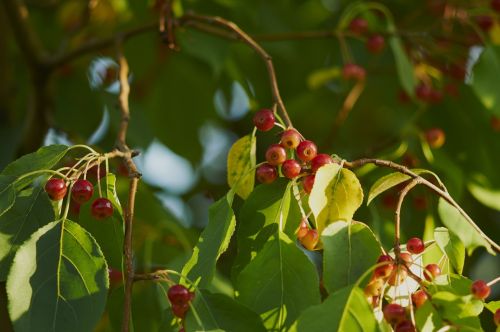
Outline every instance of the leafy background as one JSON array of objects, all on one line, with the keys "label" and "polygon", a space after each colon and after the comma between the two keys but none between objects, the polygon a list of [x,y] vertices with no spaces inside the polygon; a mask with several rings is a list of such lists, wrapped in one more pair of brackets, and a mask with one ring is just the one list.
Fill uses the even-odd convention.
[{"label": "leafy background", "polygon": [[[273,56],[281,92],[294,123],[304,136],[317,142],[323,150],[349,160],[366,156],[381,157],[403,161],[411,155],[417,162],[417,167],[434,170],[483,230],[496,241],[500,242],[500,132],[490,125],[492,115],[500,116],[498,72],[500,65],[500,25],[497,21],[487,37],[486,45],[464,49],[443,51],[431,35],[442,28],[442,18],[434,14],[433,2],[381,1],[393,12],[395,26],[402,31],[420,32],[400,38],[404,45],[415,49],[412,60],[427,64],[418,68],[432,74],[437,86],[452,82],[458,87],[458,98],[446,95],[441,103],[429,105],[416,101],[402,103],[398,98],[401,88],[394,56],[389,47],[380,55],[369,54],[360,40],[347,38],[348,46],[356,62],[368,68],[366,87],[343,126],[334,127],[335,119],[352,85],[340,79],[339,71],[343,63],[338,39],[332,37],[302,40],[260,41],[264,48]],[[137,160],[144,175],[138,194],[134,245],[137,269],[144,272],[164,267],[180,270],[189,257],[199,235],[208,222],[208,207],[226,192],[226,156],[232,142],[252,131],[251,114],[262,107],[270,107],[272,101],[265,68],[260,58],[244,45],[183,28],[176,32],[181,52],[170,52],[153,30],[127,40],[125,51],[131,70],[131,112],[130,145],[143,151]],[[117,127],[116,82],[102,80],[107,67],[114,67],[115,50],[111,48],[98,50],[61,66],[47,84],[49,105],[38,126],[50,128],[41,141],[25,130],[32,120],[30,109],[37,88],[30,77],[32,73],[16,43],[4,6],[0,6],[0,140],[0,169],[24,152],[32,151],[40,145],[55,143],[93,144],[104,151],[112,148]],[[30,23],[49,52],[55,54],[77,47],[83,43],[152,22],[158,18],[152,1],[100,0],[86,20],[86,1],[26,1]],[[233,21],[246,31],[256,36],[303,31],[333,31],[349,1],[333,0],[279,0],[275,1],[187,0],[176,4],[177,9],[221,16]],[[413,235],[428,234],[431,227],[442,225],[437,212],[438,201],[425,191],[417,188],[403,209],[403,240]],[[168,314],[159,287],[138,283],[134,296],[134,324],[137,331],[152,331],[161,327],[163,317]],[[392,244],[392,212],[379,197],[371,207],[362,206],[355,218],[368,224],[386,247]],[[500,260],[477,248],[467,262],[463,272],[472,278],[489,280],[500,274]],[[237,244],[232,242],[219,261],[211,291],[232,294],[230,279]],[[469,70],[464,81],[451,80],[436,69],[453,63],[460,52],[469,54]],[[115,318],[121,315],[119,292],[112,291],[106,314],[97,329],[109,331]],[[431,127],[441,127],[446,135],[446,143],[438,150],[430,150],[421,139],[422,132]],[[360,169],[361,183],[365,189],[387,171]],[[258,136],[257,161],[261,160],[266,146],[276,140],[277,131]],[[457,1],[450,2],[479,14],[485,11],[488,1]],[[0,323],[7,324],[4,287],[0,296]],[[384,19],[369,17],[374,30],[385,31]],[[119,197],[126,191],[126,179],[119,176],[117,186]],[[242,201],[235,196],[234,209],[238,217]],[[464,36],[460,27],[452,26],[454,37]],[[225,300],[214,297],[210,300],[224,307]],[[423,200],[427,208],[420,208]]]}]

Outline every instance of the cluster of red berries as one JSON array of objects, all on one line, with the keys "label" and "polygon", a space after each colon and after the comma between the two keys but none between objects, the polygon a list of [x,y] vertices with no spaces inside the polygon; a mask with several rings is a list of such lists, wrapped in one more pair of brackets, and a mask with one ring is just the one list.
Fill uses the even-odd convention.
[{"label": "cluster of red berries", "polygon": [[[256,177],[259,182],[267,184],[274,182],[279,176],[280,171],[283,176],[289,179],[293,179],[302,178],[302,186],[305,193],[309,194],[314,184],[315,176],[316,171],[324,165],[336,162],[330,155],[319,153],[316,144],[309,140],[305,140],[299,132],[293,128],[289,128],[282,132],[280,143],[270,145],[265,153],[266,163],[261,164],[256,171]],[[317,244],[319,237],[317,231],[309,228],[310,227],[305,219],[301,224],[298,231],[298,238],[306,248],[312,250]],[[255,114],[253,122],[257,129],[261,131],[269,131],[275,126],[275,119],[273,111],[266,109],[262,109]]]},{"label": "cluster of red berries", "polygon": [[[167,295],[169,300],[171,304],[172,311],[174,315],[182,320],[184,319],[187,312],[189,310],[191,301],[194,299],[195,293],[188,290],[185,286],[178,284],[171,286],[168,290]],[[183,331],[183,328],[180,330]]]},{"label": "cluster of red berries", "polygon": [[[78,206],[87,202],[91,199],[94,191],[92,183],[90,181],[83,179],[79,179],[75,181],[71,190],[71,196],[72,202],[76,203]],[[56,201],[62,200],[66,196],[67,190],[67,186],[66,181],[60,178],[50,178],[45,185],[45,190],[51,200]],[[111,202],[106,198],[101,197],[94,200],[91,206],[91,212],[93,217],[100,220],[109,217],[113,214],[113,207]]]}]

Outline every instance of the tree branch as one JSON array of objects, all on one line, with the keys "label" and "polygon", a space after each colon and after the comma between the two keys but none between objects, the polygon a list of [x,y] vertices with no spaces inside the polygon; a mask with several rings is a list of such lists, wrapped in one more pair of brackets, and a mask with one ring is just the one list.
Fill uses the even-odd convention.
[{"label": "tree branch", "polygon": [[348,168],[357,168],[367,164],[373,164],[377,166],[386,167],[407,175],[414,179],[419,179],[420,183],[424,185],[441,197],[451,205],[456,208],[459,212],[474,229],[498,252],[500,252],[500,246],[487,236],[475,223],[472,219],[448,193],[445,188],[444,190],[438,187],[426,179],[416,174],[406,167],[390,161],[370,158],[363,158],[351,162],[345,161],[344,166]]},{"label": "tree branch", "polygon": [[395,238],[394,249],[396,260],[399,261],[400,251],[401,253],[400,242],[400,215],[403,202],[405,197],[411,189],[420,183],[420,177],[415,178],[408,184],[402,189],[399,195],[397,206],[395,212]]}]

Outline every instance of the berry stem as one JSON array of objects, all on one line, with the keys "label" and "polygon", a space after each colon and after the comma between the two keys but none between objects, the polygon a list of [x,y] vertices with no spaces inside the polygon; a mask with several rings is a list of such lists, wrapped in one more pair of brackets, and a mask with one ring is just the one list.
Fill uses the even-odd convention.
[{"label": "berry stem", "polygon": [[69,178],[65,175],[62,173],[58,171],[50,170],[46,169],[48,170],[38,170],[24,174],[16,179],[14,183],[18,182],[23,179],[27,177],[38,174],[42,174],[47,173],[59,176],[67,181],[69,181]]},{"label": "berry stem", "polygon": [[69,209],[71,201],[71,193],[73,186],[74,182],[70,182],[70,184],[68,188],[68,193],[69,193],[66,198],[66,203],[63,215],[62,220],[66,220],[67,217],[69,212]]},{"label": "berry stem", "polygon": [[500,282],[500,277],[496,277],[498,278],[494,279],[487,283],[487,286],[491,287],[492,286],[499,282]]},{"label": "berry stem", "polygon": [[76,149],[81,148],[88,150],[92,153],[90,154],[98,154],[97,151],[96,151],[90,147],[91,146],[80,144],[76,144],[78,145],[74,145],[70,146],[68,150]]}]

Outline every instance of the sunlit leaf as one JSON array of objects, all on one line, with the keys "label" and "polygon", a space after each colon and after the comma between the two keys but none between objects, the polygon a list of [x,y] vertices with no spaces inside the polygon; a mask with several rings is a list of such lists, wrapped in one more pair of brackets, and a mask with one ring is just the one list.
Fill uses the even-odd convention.
[{"label": "sunlit leaf", "polygon": [[228,172],[228,184],[239,196],[245,199],[249,196],[253,189],[255,179],[255,167],[256,159],[255,155],[256,145],[256,140],[254,135],[248,135],[241,138],[233,144],[228,154],[227,166]]},{"label": "sunlit leaf", "polygon": [[460,240],[455,234],[450,232],[445,227],[439,227],[434,230],[434,238],[437,244],[442,251],[446,256],[457,273],[462,273],[465,259],[465,248],[463,244]]},{"label": "sunlit leaf", "polygon": [[500,190],[496,190],[484,187],[471,182],[466,185],[472,195],[481,203],[486,206],[495,210],[500,211]]},{"label": "sunlit leaf", "polygon": [[486,109],[497,116],[500,116],[500,98],[496,87],[499,83],[499,77],[494,74],[500,70],[500,47],[491,45],[487,45],[483,51],[479,59],[473,68],[472,88]]}]

